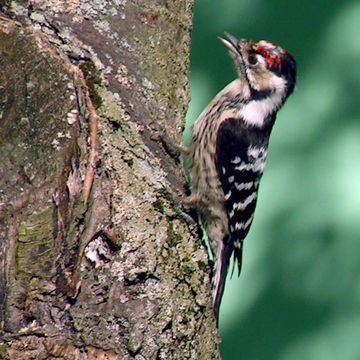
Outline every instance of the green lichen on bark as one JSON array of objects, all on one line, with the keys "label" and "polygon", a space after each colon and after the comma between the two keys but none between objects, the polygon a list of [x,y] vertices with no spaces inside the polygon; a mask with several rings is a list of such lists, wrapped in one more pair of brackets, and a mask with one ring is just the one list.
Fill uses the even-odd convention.
[{"label": "green lichen on bark", "polygon": [[[115,227],[121,228],[127,241],[115,258],[112,267],[113,276],[124,280],[124,284],[132,284],[133,291],[139,291],[146,294],[152,304],[157,306],[154,317],[145,321],[148,334],[154,332],[151,337],[157,338],[157,342],[162,344],[164,349],[159,358],[178,358],[174,355],[169,355],[165,349],[175,342],[179,347],[183,347],[183,358],[192,358],[190,349],[196,341],[199,329],[207,323],[213,323],[211,307],[204,311],[208,303],[206,297],[209,291],[209,283],[206,251],[198,245],[195,234],[195,226],[191,232],[176,208],[174,196],[159,163],[152,162],[148,156],[149,151],[141,142],[140,135],[136,130],[136,126],[122,110],[122,105],[107,91],[102,90],[104,105],[102,109],[102,120],[99,124],[100,136],[103,149],[106,172],[111,173],[117,193],[113,195]],[[133,328],[136,337],[129,339],[129,345],[133,351],[141,349],[141,353],[151,355],[155,350],[141,332]],[[208,350],[199,345],[195,356],[206,356]],[[118,288],[122,289],[124,301],[128,296],[124,285],[119,284]],[[204,319],[200,324],[194,321],[194,312]],[[128,160],[123,157],[124,151],[132,160],[132,167],[128,168]],[[115,121],[120,126],[118,131],[110,124]],[[151,167],[145,166],[141,159],[151,163]],[[216,342],[212,344],[214,352],[217,346]],[[141,232],[143,236],[139,238],[136,234]],[[118,322],[112,318],[113,325]],[[125,301],[123,310],[127,309]],[[169,328],[163,333],[163,328]]]},{"label": "green lichen on bark", "polygon": [[167,234],[168,242],[171,247],[175,246],[179,243],[181,242],[182,238],[175,230],[174,232],[174,226],[172,221],[169,221],[168,229],[167,230]]},{"label": "green lichen on bark", "polygon": [[[161,106],[165,108],[167,117],[183,121],[184,116],[189,97],[189,93],[187,79],[179,74],[187,74],[189,67],[190,33],[192,25],[191,20],[191,15],[192,1],[185,1],[187,9],[184,9],[184,4],[179,2],[178,4],[173,3],[171,8],[166,8],[153,5],[147,6],[144,11],[148,17],[154,17],[154,26],[146,31],[143,38],[139,36],[139,46],[143,59],[141,65],[145,76],[151,79],[151,82],[155,88],[147,86],[147,92],[158,101],[160,101],[161,107],[156,109],[157,116],[162,115]],[[167,24],[169,31],[165,32],[160,35],[156,30],[162,24]],[[178,98],[183,98],[183,108],[173,105],[178,103]]]},{"label": "green lichen on bark", "polygon": [[54,247],[52,208],[46,208],[39,213],[29,216],[20,223],[18,229],[18,237],[16,249],[16,260],[18,277],[28,281],[35,276],[50,279],[54,274],[54,267],[53,258],[57,255],[56,250]]},{"label": "green lichen on bark", "polygon": [[99,108],[102,104],[102,99],[98,92],[97,87],[102,85],[98,70],[95,65],[91,60],[87,60],[89,61],[85,61],[81,62],[79,66],[83,73],[89,90],[91,99],[95,108]]},{"label": "green lichen on bark", "polygon": [[[65,202],[70,201],[66,187],[67,176],[71,170],[71,162],[75,160],[78,147],[77,142],[79,130],[77,102],[71,69],[46,42],[37,34],[15,22],[2,20],[0,24],[1,69],[0,80],[2,87],[0,142],[0,155],[7,171],[0,176],[0,216],[3,225],[0,237],[2,256],[11,273],[2,268],[1,276],[9,276],[8,282],[12,285],[5,289],[5,296],[2,300],[3,311],[0,315],[5,329],[15,331],[27,326],[33,317],[28,296],[29,292],[38,296],[49,289],[46,283],[54,280],[57,265],[56,260],[61,252],[61,233],[65,228],[59,229],[59,223],[65,225],[71,212],[63,212],[64,218],[59,220],[58,208],[64,209]],[[46,320],[39,315],[38,323]],[[27,309],[22,312],[18,309]]]},{"label": "green lichen on bark", "polygon": [[11,360],[10,354],[9,354],[7,346],[1,345],[0,346],[0,359],[5,360]]}]

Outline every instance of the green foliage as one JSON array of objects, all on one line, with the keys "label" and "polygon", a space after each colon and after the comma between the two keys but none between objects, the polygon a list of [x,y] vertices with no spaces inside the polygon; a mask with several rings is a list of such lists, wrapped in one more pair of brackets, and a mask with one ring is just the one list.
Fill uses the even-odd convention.
[{"label": "green foliage", "polygon": [[[228,281],[220,314],[223,360],[253,359],[260,360],[342,359],[351,360],[360,359],[360,317],[359,313],[360,297],[360,231],[359,227],[360,205],[360,125],[359,117],[360,71],[358,64],[360,53],[359,30],[360,2],[314,1],[307,0],[299,2],[254,0],[213,2],[201,0],[196,1],[192,49],[191,81],[192,101],[188,114],[188,123],[192,122],[215,94],[234,78],[235,72],[225,49],[216,37],[226,31],[238,37],[269,40],[279,44],[291,52],[298,61],[298,80],[295,92],[280,112],[272,134],[268,162],[259,192],[259,200],[253,225],[245,244],[243,271],[239,280],[235,275]],[[189,124],[185,135],[185,142],[189,143]]]}]

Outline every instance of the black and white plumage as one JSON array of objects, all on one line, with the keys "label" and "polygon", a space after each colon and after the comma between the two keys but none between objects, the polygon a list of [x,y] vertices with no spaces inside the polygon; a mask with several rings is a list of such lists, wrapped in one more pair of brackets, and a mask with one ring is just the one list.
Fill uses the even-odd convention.
[{"label": "black and white plumage", "polygon": [[192,144],[189,150],[190,170],[192,182],[192,194],[186,201],[197,208],[208,238],[215,261],[213,284],[213,299],[214,311],[217,318],[231,255],[237,260],[239,273],[241,269],[243,242],[253,221],[259,184],[265,165],[269,139],[277,112],[294,89],[296,76],[296,65],[292,56],[285,50],[267,41],[259,41],[239,40],[226,33],[228,40],[220,39],[228,48],[237,68],[238,78],[222,90],[203,111],[192,127]]}]

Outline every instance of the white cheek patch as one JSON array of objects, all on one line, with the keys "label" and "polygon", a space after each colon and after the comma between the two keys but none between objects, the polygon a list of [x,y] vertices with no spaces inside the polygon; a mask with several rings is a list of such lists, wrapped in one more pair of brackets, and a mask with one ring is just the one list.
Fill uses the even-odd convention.
[{"label": "white cheek patch", "polygon": [[247,124],[253,126],[262,127],[266,118],[272,113],[276,111],[283,102],[283,98],[285,94],[286,82],[285,80],[275,75],[273,75],[270,79],[271,88],[277,89],[267,97],[262,99],[258,100],[251,101],[242,107],[238,112],[238,116],[242,117]]},{"label": "white cheek patch", "polygon": [[275,75],[273,75],[270,79],[271,87],[277,90],[275,91],[278,93],[284,94],[285,92],[286,85],[286,81],[282,78]]}]

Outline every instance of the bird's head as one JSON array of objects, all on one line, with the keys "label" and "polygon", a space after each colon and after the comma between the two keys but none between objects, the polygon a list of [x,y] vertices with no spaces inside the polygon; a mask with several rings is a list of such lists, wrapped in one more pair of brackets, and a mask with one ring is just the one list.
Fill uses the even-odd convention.
[{"label": "bird's head", "polygon": [[294,88],[296,79],[296,62],[289,52],[270,42],[262,40],[257,41],[238,39],[229,34],[225,33],[227,39],[219,38],[228,49],[230,54],[234,60],[239,76],[240,80],[247,82],[251,96],[261,95],[261,94],[282,92],[285,98],[291,94]]}]

